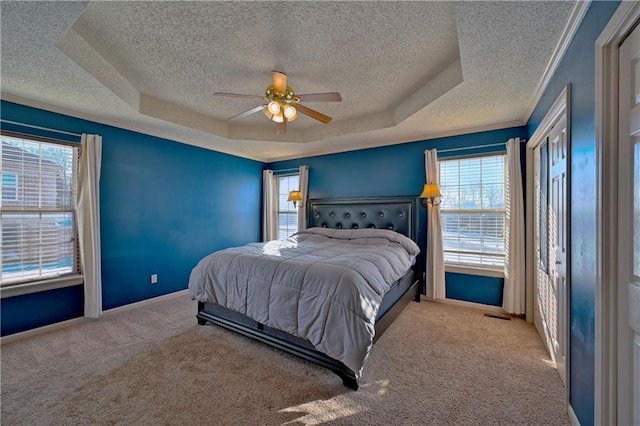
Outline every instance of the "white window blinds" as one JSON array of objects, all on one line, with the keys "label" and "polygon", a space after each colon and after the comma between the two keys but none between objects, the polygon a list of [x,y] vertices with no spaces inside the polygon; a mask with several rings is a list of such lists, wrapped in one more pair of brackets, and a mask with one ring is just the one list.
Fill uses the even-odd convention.
[{"label": "white window blinds", "polygon": [[0,219],[2,231],[0,245],[2,252],[0,260],[0,282],[2,286],[79,273],[79,260],[75,212],[75,202],[77,194],[78,147],[65,144],[3,135],[1,148],[2,196],[0,203]]},{"label": "white window blinds", "polygon": [[505,154],[479,157],[445,160],[440,160],[440,181],[442,194],[441,211],[443,233],[444,263],[495,268],[504,268],[505,241]]},{"label": "white window blinds", "polygon": [[297,190],[299,189],[299,176],[297,173],[296,175],[277,176],[278,196],[278,239],[286,239],[298,230],[298,212],[291,201],[287,201],[290,191]]}]

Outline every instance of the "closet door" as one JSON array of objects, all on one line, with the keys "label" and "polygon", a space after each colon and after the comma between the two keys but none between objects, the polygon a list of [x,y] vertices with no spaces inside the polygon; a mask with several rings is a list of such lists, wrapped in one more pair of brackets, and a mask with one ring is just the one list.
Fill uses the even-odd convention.
[{"label": "closet door", "polygon": [[534,322],[555,364],[561,378],[566,385],[567,302],[567,181],[567,156],[568,152],[566,114],[562,114],[549,130],[540,145],[536,147],[534,152],[535,174],[535,217],[536,269],[535,273],[537,313]]},{"label": "closet door", "polygon": [[618,194],[618,328],[618,399],[617,420],[618,424],[627,424],[640,425],[640,28],[636,28],[620,47],[619,64],[619,89]]},{"label": "closet door", "polygon": [[563,115],[550,131],[549,138],[549,194],[550,198],[549,209],[549,252],[550,258],[549,265],[552,290],[555,300],[555,325],[554,338],[552,342],[552,353],[559,374],[566,386],[566,373],[567,307],[567,200],[567,159],[568,155],[567,132],[567,122],[566,115]]}]

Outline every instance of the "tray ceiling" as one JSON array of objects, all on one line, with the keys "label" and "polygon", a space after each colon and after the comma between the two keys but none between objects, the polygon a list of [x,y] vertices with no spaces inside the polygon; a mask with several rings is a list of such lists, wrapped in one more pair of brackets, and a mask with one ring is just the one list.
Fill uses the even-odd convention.
[{"label": "tray ceiling", "polygon": [[[1,2],[2,98],[99,121],[249,158],[266,161],[405,142],[478,129],[518,125],[528,118],[535,92],[574,7],[574,2],[236,2],[177,1],[171,2],[126,1],[54,2]],[[334,118],[326,125],[303,116],[291,123],[286,135],[277,135],[273,124],[261,113],[230,122],[227,118],[258,104],[255,100],[217,97],[210,95],[217,91],[262,95],[271,80],[271,70],[284,71],[296,93],[340,91],[342,103],[313,103],[307,105]]]}]

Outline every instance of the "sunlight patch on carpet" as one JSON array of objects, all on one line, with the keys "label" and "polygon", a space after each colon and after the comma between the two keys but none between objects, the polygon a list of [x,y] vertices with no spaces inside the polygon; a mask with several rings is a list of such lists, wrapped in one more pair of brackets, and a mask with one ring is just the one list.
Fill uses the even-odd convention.
[{"label": "sunlight patch on carpet", "polygon": [[[306,426],[318,425],[347,418],[368,411],[368,407],[382,403],[390,382],[389,380],[381,380],[361,385],[358,391],[348,392],[326,400],[317,400],[283,409],[281,412],[286,413],[301,413],[305,412],[309,414],[283,424],[287,425],[294,424],[303,424]],[[363,401],[369,402],[363,405]]]}]

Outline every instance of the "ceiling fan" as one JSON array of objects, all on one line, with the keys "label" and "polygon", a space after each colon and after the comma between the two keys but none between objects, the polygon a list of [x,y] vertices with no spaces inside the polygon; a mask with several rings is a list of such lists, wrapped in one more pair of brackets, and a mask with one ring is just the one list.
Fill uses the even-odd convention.
[{"label": "ceiling fan", "polygon": [[341,95],[337,92],[317,93],[296,95],[293,89],[287,85],[287,75],[279,71],[272,71],[272,84],[267,87],[264,96],[217,92],[213,93],[214,96],[220,96],[255,99],[260,99],[267,102],[228,118],[234,120],[246,117],[262,110],[268,118],[276,123],[276,134],[286,134],[287,123],[296,119],[298,112],[326,124],[332,120],[332,117],[328,116],[301,104],[300,102],[339,102],[342,100]]}]

